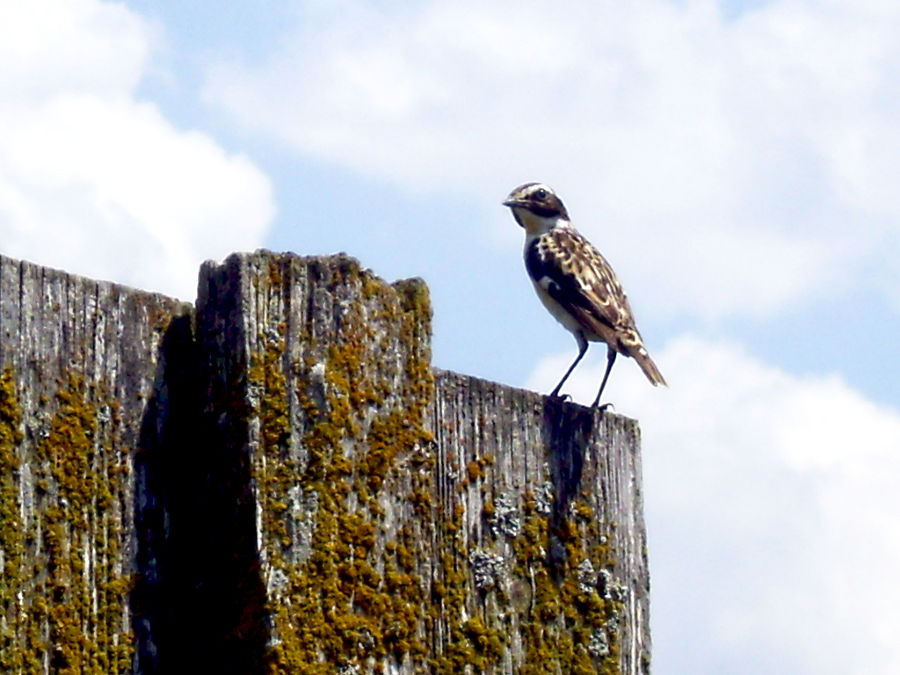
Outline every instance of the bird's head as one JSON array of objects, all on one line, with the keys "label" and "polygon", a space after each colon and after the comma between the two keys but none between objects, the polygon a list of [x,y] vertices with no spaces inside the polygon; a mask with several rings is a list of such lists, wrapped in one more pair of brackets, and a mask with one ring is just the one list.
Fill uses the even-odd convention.
[{"label": "bird's head", "polygon": [[502,204],[510,208],[518,224],[524,228],[529,235],[536,235],[550,230],[562,221],[568,222],[569,218],[566,209],[561,200],[549,186],[541,183],[531,182],[522,185],[514,189]]}]

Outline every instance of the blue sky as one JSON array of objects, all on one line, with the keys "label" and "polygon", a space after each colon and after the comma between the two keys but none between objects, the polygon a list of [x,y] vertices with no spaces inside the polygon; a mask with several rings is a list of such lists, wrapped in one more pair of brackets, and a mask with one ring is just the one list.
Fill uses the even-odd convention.
[{"label": "blue sky", "polygon": [[[192,299],[200,261],[260,247],[314,255],[346,250],[386,279],[422,276],[432,289],[435,365],[547,392],[576,353],[573,339],[549,317],[534,297],[521,262],[522,234],[500,202],[512,187],[532,179],[554,185],[578,226],[606,254],[624,282],[648,346],[671,386],[651,389],[631,361],[618,362],[606,391],[619,412],[641,419],[653,594],[654,669],[656,673],[892,673],[900,671],[900,589],[893,579],[900,562],[900,392],[896,337],[900,331],[900,89],[900,6],[890,0],[607,2],[325,2],[191,3],[164,1],[39,0],[0,7],[0,208],[3,254]],[[603,367],[603,348],[594,347],[567,387],[580,401],[591,401]]]}]

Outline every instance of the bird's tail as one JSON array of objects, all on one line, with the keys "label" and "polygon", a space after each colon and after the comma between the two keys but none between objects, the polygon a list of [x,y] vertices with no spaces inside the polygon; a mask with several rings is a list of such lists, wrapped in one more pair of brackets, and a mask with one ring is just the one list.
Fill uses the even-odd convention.
[{"label": "bird's tail", "polygon": [[667,386],[667,383],[656,365],[645,348],[641,344],[633,349],[632,355],[638,363],[648,379],[654,386],[659,385]]}]

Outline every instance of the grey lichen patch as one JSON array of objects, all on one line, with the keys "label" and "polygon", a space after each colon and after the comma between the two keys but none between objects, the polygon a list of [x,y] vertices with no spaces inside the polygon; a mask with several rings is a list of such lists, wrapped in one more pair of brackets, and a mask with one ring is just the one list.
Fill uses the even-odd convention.
[{"label": "grey lichen patch", "polygon": [[469,553],[469,562],[476,589],[480,591],[489,591],[501,587],[505,576],[505,561],[504,556],[480,549],[475,549]]},{"label": "grey lichen patch", "polygon": [[[596,589],[597,585],[597,576],[590,558],[585,558],[578,566],[576,571],[579,589],[582,593],[589,593]],[[608,573],[606,570],[603,571]]]},{"label": "grey lichen patch", "polygon": [[489,530],[494,537],[516,538],[521,533],[521,519],[519,506],[515,498],[510,493],[503,493],[494,500],[486,505],[484,511]]},{"label": "grey lichen patch", "polygon": [[588,653],[596,660],[600,660],[609,656],[610,650],[609,641],[606,630],[597,627],[591,634],[587,647]]},{"label": "grey lichen patch", "polygon": [[550,516],[553,510],[555,499],[555,490],[552,482],[546,481],[535,488],[533,495],[534,505],[534,509],[536,513],[542,516]]}]

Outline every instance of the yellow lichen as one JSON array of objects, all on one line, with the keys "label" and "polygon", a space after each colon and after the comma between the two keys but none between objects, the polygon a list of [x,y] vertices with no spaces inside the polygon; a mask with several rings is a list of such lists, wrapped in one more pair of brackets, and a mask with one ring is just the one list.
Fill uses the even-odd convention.
[{"label": "yellow lichen", "polygon": [[[33,517],[27,527],[20,520],[4,518],[0,535],[4,551],[3,594],[6,627],[0,647],[0,664],[5,672],[42,670],[46,662],[57,673],[116,673],[130,671],[134,639],[124,621],[132,580],[118,571],[129,566],[120,559],[121,514],[116,500],[121,493],[122,455],[109,439],[98,437],[97,409],[106,405],[96,388],[88,386],[79,375],[72,375],[56,393],[56,409],[45,435],[35,444],[30,468],[35,488]],[[0,380],[0,461],[14,470],[4,473],[0,487],[0,509],[19,508],[17,445],[23,440],[18,428],[22,417],[15,400],[14,375],[8,370]]]},{"label": "yellow lichen", "polygon": [[[263,540],[268,574],[285,579],[272,598],[273,643],[268,668],[273,673],[332,673],[337,666],[378,663],[388,659],[422,659],[426,651],[421,639],[425,589],[409,546],[416,543],[401,529],[394,541],[382,542],[377,534],[383,513],[377,497],[397,474],[398,463],[407,461],[427,476],[430,463],[419,456],[429,440],[422,418],[432,390],[427,352],[416,346],[428,329],[427,294],[409,289],[399,294],[346,260],[338,269],[334,283],[360,286],[364,303],[350,306],[342,317],[337,340],[322,350],[311,340],[301,336],[306,355],[297,363],[284,365],[284,329],[278,338],[260,336],[261,349],[254,355],[250,372],[251,387],[257,390],[262,449],[255,463],[263,514]],[[313,518],[306,559],[295,558],[296,516],[287,505],[300,491],[311,504],[299,517]],[[377,360],[389,337],[376,335],[373,321],[379,319],[392,329],[400,325],[399,352],[406,355],[403,364]],[[298,450],[290,446],[289,400],[293,394],[305,423]],[[429,509],[426,486],[417,478],[410,496],[410,513]],[[318,380],[311,379],[313,367],[324,368]],[[284,372],[297,378],[289,382]]]},{"label": "yellow lichen", "polygon": [[[520,672],[524,675],[561,672],[584,674],[619,672],[619,651],[616,621],[622,614],[621,603],[608,597],[601,597],[596,586],[579,583],[577,570],[584,561],[590,561],[592,570],[610,570],[614,563],[608,546],[595,543],[608,540],[595,519],[584,519],[592,510],[580,497],[573,510],[579,517],[578,523],[566,519],[553,526],[553,516],[538,514],[533,499],[526,499],[526,517],[521,533],[514,543],[516,554],[515,575],[532,581],[536,590],[530,616],[522,623],[527,651],[524,664]],[[564,547],[565,557],[561,569],[553,570],[547,563],[546,547],[553,537]],[[602,633],[606,639],[607,651],[604,655],[592,655],[588,648],[596,633]]]},{"label": "yellow lichen", "polygon": [[0,600],[3,619],[0,635],[0,669],[7,673],[22,666],[22,654],[16,629],[18,624],[17,617],[18,611],[17,594],[20,590],[22,559],[24,551],[23,531],[18,500],[18,474],[20,463],[17,450],[23,436],[20,430],[21,414],[17,399],[13,369],[7,369],[0,376],[0,551],[2,551],[3,567],[0,571]]}]

